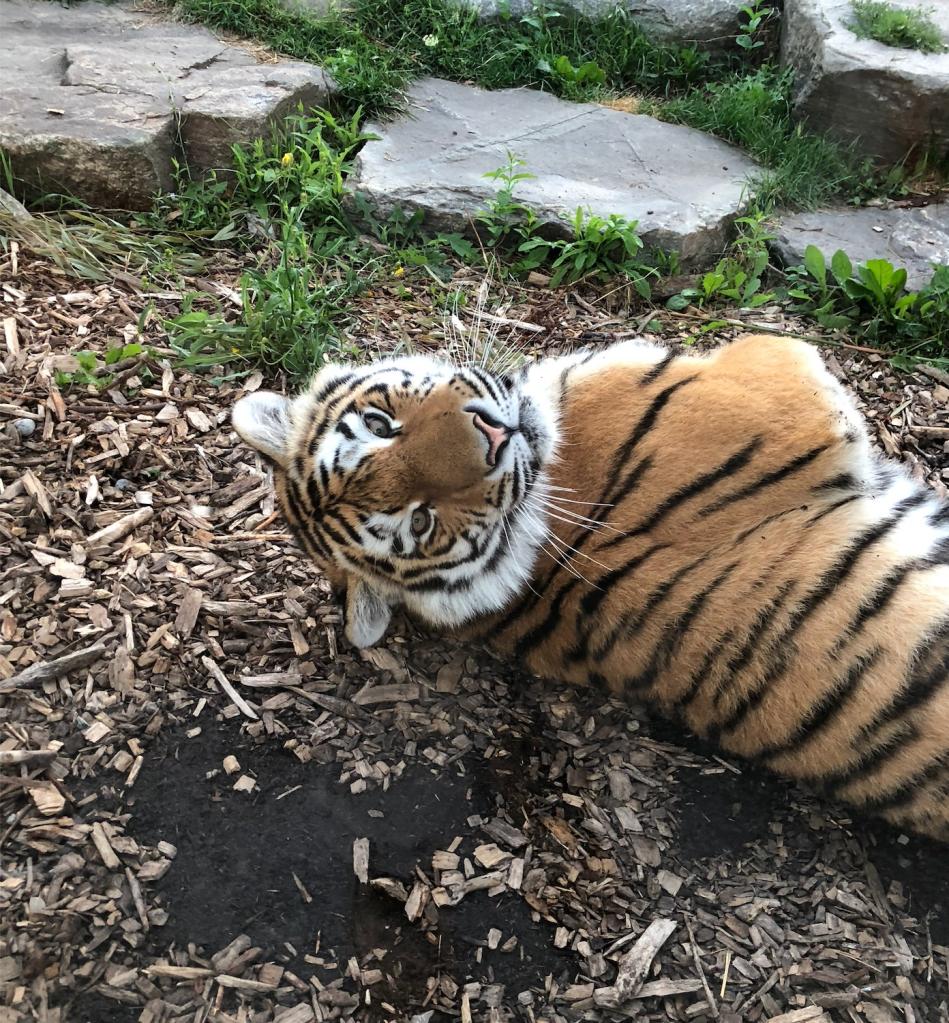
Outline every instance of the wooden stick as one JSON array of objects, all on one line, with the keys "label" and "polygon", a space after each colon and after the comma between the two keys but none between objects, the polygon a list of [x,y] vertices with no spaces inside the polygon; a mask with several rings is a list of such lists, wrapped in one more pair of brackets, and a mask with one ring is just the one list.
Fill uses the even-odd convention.
[{"label": "wooden stick", "polygon": [[655,920],[649,925],[630,950],[620,958],[614,988],[620,1004],[633,998],[641,986],[652,963],[659,951],[677,927],[674,921],[660,918]]},{"label": "wooden stick", "polygon": [[714,1018],[719,1018],[719,1010],[718,1005],[708,983],[695,939],[694,931],[690,920],[686,918],[687,929],[689,934],[691,949],[695,966],[702,984],[711,1013]]},{"label": "wooden stick", "polygon": [[45,766],[52,762],[58,756],[58,750],[47,749],[45,750],[22,750],[0,751],[0,767],[7,766],[24,765],[28,767]]},{"label": "wooden stick", "polygon": [[0,694],[19,688],[32,687],[64,676],[78,669],[88,666],[102,657],[106,651],[105,645],[100,643],[85,649],[68,654],[50,661],[35,664],[0,683]]},{"label": "wooden stick", "polygon": [[251,706],[237,692],[216,663],[210,657],[202,656],[201,660],[207,670],[218,683],[226,694],[244,715],[253,720],[258,720],[258,716]]},{"label": "wooden stick", "polygon": [[87,546],[106,545],[122,539],[151,519],[154,513],[152,507],[143,507],[119,519],[89,536],[86,541]]}]

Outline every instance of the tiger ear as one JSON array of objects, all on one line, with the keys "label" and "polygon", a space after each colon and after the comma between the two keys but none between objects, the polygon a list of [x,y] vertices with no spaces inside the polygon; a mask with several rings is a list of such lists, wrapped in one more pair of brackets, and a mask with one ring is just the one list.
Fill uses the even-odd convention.
[{"label": "tiger ear", "polygon": [[350,577],[346,595],[346,616],[345,633],[348,640],[357,648],[371,647],[377,643],[384,635],[391,619],[391,608],[385,600],[363,580]]},{"label": "tiger ear", "polygon": [[290,424],[289,410],[290,404],[288,399],[273,392],[264,391],[247,394],[237,402],[232,411],[232,426],[241,438],[249,445],[280,465],[285,465],[288,460],[288,447]]}]

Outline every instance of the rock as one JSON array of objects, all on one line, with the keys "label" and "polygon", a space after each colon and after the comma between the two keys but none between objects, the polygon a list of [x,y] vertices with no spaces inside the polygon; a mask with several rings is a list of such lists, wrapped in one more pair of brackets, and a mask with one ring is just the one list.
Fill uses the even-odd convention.
[{"label": "rock", "polygon": [[496,193],[495,184],[483,175],[505,164],[509,150],[527,163],[526,169],[537,177],[520,183],[514,197],[535,211],[546,232],[569,238],[568,218],[581,206],[603,217],[614,213],[637,222],[647,248],[677,250],[685,268],[708,264],[722,250],[733,218],[743,208],[745,182],[760,169],[738,150],[701,132],[592,104],[573,104],[534,90],[487,91],[430,78],[416,83],[409,92],[411,116],[388,123],[366,125],[380,140],[367,143],[358,156],[351,182],[385,217],[396,208],[425,211],[427,226],[440,230],[465,230],[470,220]]},{"label": "rock", "polygon": [[[793,103],[796,115],[806,120],[811,128],[856,147],[858,152],[880,163],[898,163],[914,147],[921,149],[934,142],[941,153],[949,144],[949,53],[931,54],[887,46],[872,40],[859,38],[846,26],[852,15],[850,0],[796,0],[785,5],[781,43],[781,63],[794,69]],[[949,41],[949,4],[924,5]],[[919,6],[906,0],[895,0],[897,6]]]},{"label": "rock", "polygon": [[13,419],[13,426],[19,436],[25,439],[30,437],[35,431],[36,424],[34,420],[26,418]]},{"label": "rock", "polygon": [[0,216],[4,216],[15,222],[25,222],[31,219],[31,215],[24,205],[0,187]]},{"label": "rock", "polygon": [[306,110],[324,105],[336,86],[320,69],[298,61],[260,64],[249,52],[223,42],[202,27],[155,22],[123,6],[92,2],[64,7],[35,0],[0,0],[0,21],[4,26],[5,58],[0,67],[0,145],[11,157],[14,173],[34,191],[66,191],[93,205],[147,208],[156,193],[173,186],[173,159],[185,159],[193,170],[223,169],[231,165],[231,146],[267,134],[272,123],[302,103]]},{"label": "rock", "polygon": [[[739,12],[742,5],[734,0],[626,0],[619,4],[649,37],[657,41],[679,44],[697,43],[712,49],[719,49],[734,39],[739,30]],[[517,18],[531,12],[535,0],[456,0],[476,9],[485,17],[497,17],[503,8]],[[617,6],[616,0],[563,0],[555,6],[594,18],[601,18],[612,12]]]},{"label": "rock", "polygon": [[878,258],[885,258],[895,266],[907,269],[907,287],[917,289],[930,282],[933,263],[949,263],[949,203],[916,208],[851,208],[800,213],[788,216],[775,225],[775,238],[771,244],[772,250],[784,265],[801,264],[807,246],[812,243],[821,250],[828,262],[835,251],[842,248],[855,264]]}]

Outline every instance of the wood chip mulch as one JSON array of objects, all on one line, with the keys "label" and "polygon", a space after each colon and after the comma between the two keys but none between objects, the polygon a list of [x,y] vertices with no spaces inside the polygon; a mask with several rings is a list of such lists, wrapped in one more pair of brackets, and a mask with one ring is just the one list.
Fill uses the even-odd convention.
[{"label": "wood chip mulch", "polygon": [[[307,1023],[317,1020],[518,1021],[635,1020],[909,1023],[949,1019],[949,883],[945,848],[849,817],[842,809],[718,756],[637,709],[524,676],[479,650],[461,648],[401,622],[380,648],[358,654],[347,647],[330,593],[282,531],[265,467],[229,432],[228,412],[241,387],[260,385],[259,373],[220,383],[176,369],[160,320],[181,308],[173,293],[145,294],[126,284],[81,287],[21,253],[0,259],[0,846],[0,1022]],[[944,493],[949,479],[949,380],[924,374],[900,375],[873,352],[840,347],[827,354],[831,370],[855,389],[883,447]],[[529,349],[604,342],[642,330],[617,297],[531,287],[505,294],[502,313]],[[354,309],[353,341],[365,349],[432,345],[438,318],[427,295],[393,283]],[[58,387],[56,373],[74,371],[76,351],[99,351],[137,338],[147,351],[111,369],[105,387]],[[720,343],[739,327],[696,338],[697,321],[661,313],[667,342]],[[797,329],[774,308],[754,314],[777,329]]]}]

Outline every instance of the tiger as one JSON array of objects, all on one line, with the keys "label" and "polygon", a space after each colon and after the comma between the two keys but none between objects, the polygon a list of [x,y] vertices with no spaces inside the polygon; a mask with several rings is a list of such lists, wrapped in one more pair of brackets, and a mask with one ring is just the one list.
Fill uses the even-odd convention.
[{"label": "tiger", "polygon": [[752,334],[709,353],[677,353],[641,339],[529,361],[506,373],[447,357],[411,353],[360,366],[330,363],[294,398],[267,391],[245,394],[232,409],[232,426],[239,437],[272,464],[279,507],[300,547],[345,595],[345,636],[357,649],[378,643],[399,607],[427,626],[483,642],[538,676],[589,686],[655,709],[706,741],[908,831],[949,840],[949,504],[897,462],[877,453],[854,401],[809,342]]}]

